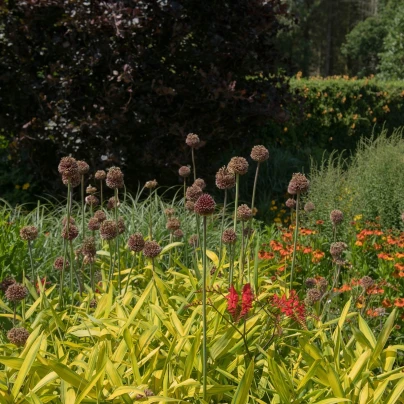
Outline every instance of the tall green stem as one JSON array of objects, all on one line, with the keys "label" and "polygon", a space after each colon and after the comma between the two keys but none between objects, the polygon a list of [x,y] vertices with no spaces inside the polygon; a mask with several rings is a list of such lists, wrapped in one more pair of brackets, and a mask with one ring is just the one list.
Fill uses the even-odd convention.
[{"label": "tall green stem", "polygon": [[[260,162],[258,162],[257,165],[254,182],[253,189],[252,197],[251,210],[254,211],[256,191],[258,176],[259,172]],[[250,220],[250,226],[251,228],[252,217]]]},{"label": "tall green stem", "polygon": [[101,209],[103,206],[103,182],[104,181],[100,180],[100,195],[101,205]]},{"label": "tall green stem", "polygon": [[237,210],[238,206],[239,190],[239,174],[236,174],[236,189],[235,202],[234,219],[234,230],[236,233],[237,221]]},{"label": "tall green stem", "polygon": [[125,289],[124,294],[125,295],[126,295],[130,281],[131,276],[132,274],[133,268],[135,264],[136,252],[134,252],[133,259],[132,258],[132,263],[128,277],[128,278]]},{"label": "tall green stem", "polygon": [[152,189],[150,189],[149,200],[150,198],[149,207],[149,240],[153,240],[152,231],[152,197],[151,199],[152,193]]},{"label": "tall green stem", "polygon": [[206,299],[206,280],[207,276],[206,259],[207,244],[206,241],[206,230],[207,226],[206,219],[206,215],[203,218],[203,268],[202,299],[202,306],[203,328],[203,388],[203,400],[207,401],[206,400],[207,396],[207,332]]},{"label": "tall green stem", "polygon": [[81,199],[82,217],[82,238],[84,241],[85,235],[85,213],[84,194],[84,175],[81,175]]},{"label": "tall green stem", "polygon": [[224,229],[224,224],[226,211],[227,197],[227,189],[225,189],[225,193],[224,200],[222,215],[221,229],[220,236],[219,255],[219,267],[220,267],[222,255],[222,246],[223,244],[222,237]]},{"label": "tall green stem", "polygon": [[291,271],[290,280],[290,290],[292,290],[293,278],[294,270],[296,255],[297,240],[298,236],[299,224],[299,202],[300,196],[298,192],[296,200],[296,218],[294,236],[294,243],[292,261]]},{"label": "tall green stem", "polygon": [[243,283],[244,269],[244,252],[245,246],[244,227],[244,221],[242,221],[241,243],[241,262],[239,265],[240,274],[239,275],[240,286],[241,288]]},{"label": "tall green stem", "polygon": [[229,244],[229,286],[230,288],[233,284],[233,276],[234,260],[233,256],[234,246],[231,244]]},{"label": "tall green stem", "polygon": [[196,167],[195,163],[194,148],[191,148],[192,158],[193,169],[194,181],[196,180]]},{"label": "tall green stem", "polygon": [[118,272],[118,290],[121,291],[121,282],[120,263],[120,257],[119,230],[118,221],[119,223],[118,216],[118,190],[116,187],[115,192],[115,218],[117,229],[117,235],[116,239],[117,249]]},{"label": "tall green stem", "polygon": [[112,244],[110,239],[108,242],[109,243],[110,261],[110,269],[108,279],[108,283],[110,283],[112,279],[113,269],[113,265],[112,248]]},{"label": "tall green stem", "polygon": [[30,261],[31,268],[32,274],[33,284],[35,284],[35,276],[33,262],[32,252],[32,248],[31,241],[28,241],[28,245]]}]

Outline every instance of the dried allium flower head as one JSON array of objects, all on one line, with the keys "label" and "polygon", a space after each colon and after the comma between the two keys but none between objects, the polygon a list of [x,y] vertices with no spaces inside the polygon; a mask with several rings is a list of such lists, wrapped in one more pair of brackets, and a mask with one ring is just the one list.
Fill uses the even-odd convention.
[{"label": "dried allium flower head", "polygon": [[143,249],[145,245],[145,242],[142,234],[140,233],[136,233],[132,235],[131,235],[128,240],[128,247],[131,251],[136,252],[141,252]]},{"label": "dried allium flower head", "polygon": [[317,302],[321,299],[322,295],[322,294],[319,289],[315,288],[311,288],[313,289],[309,289],[307,293],[307,300],[306,300],[309,305],[311,305]]},{"label": "dried allium flower head", "polygon": [[198,247],[199,243],[199,238],[197,234],[194,234],[190,236],[188,240],[188,244],[193,247],[196,248]]},{"label": "dried allium flower head", "polygon": [[20,229],[20,235],[21,239],[27,241],[31,241],[35,240],[38,236],[38,229],[34,226],[25,226]]},{"label": "dried allium flower head", "polygon": [[101,223],[100,230],[100,234],[102,239],[107,240],[111,240],[115,238],[118,234],[118,230],[116,224],[116,222],[111,220],[105,220],[105,221]]},{"label": "dried allium flower head", "polygon": [[124,233],[126,229],[126,225],[125,224],[124,219],[123,217],[119,217],[118,220],[118,232],[119,234],[123,234]]},{"label": "dried allium flower head", "polygon": [[180,224],[181,226],[179,219],[174,217],[172,217],[167,221],[166,226],[166,228],[171,231],[174,231],[180,228]]},{"label": "dried allium flower head", "polygon": [[178,229],[174,231],[173,234],[174,237],[179,239],[183,237],[184,235],[183,231],[180,229]]},{"label": "dried allium flower head", "polygon": [[89,169],[89,165],[84,161],[77,161],[78,171],[80,175],[84,175],[88,173]]},{"label": "dried allium flower head", "polygon": [[174,215],[175,213],[175,209],[171,208],[166,208],[164,212],[167,217],[170,217]]},{"label": "dried allium flower head", "polygon": [[81,248],[82,252],[85,256],[89,256],[94,257],[96,254],[96,247],[95,238],[93,237],[89,237],[85,239],[84,239],[82,243],[82,247]]},{"label": "dried allium flower head", "polygon": [[69,268],[70,263],[68,262],[70,261],[63,259],[65,258],[61,256],[56,258],[53,265],[56,270],[63,270],[63,265],[65,268],[65,269]]},{"label": "dried allium flower head", "polygon": [[296,206],[296,200],[292,198],[289,198],[286,202],[285,204],[287,208],[294,209]]},{"label": "dried allium flower head", "polygon": [[304,205],[304,209],[306,213],[309,213],[315,210],[315,206],[314,203],[309,201],[310,202],[308,202]]},{"label": "dried allium flower head", "polygon": [[156,241],[147,241],[145,244],[143,251],[144,256],[149,258],[153,258],[157,257],[160,253],[162,249]]},{"label": "dried allium flower head", "polygon": [[89,219],[88,225],[88,229],[92,231],[96,231],[99,230],[102,222],[101,222],[95,217],[93,217]]},{"label": "dried allium flower head", "polygon": [[340,224],[343,222],[344,216],[341,210],[335,209],[330,214],[330,219],[333,225],[335,226]]},{"label": "dried allium flower head", "polygon": [[97,306],[97,301],[94,297],[89,303],[89,307],[93,309],[95,309]]},{"label": "dried allium flower head", "polygon": [[24,346],[26,342],[30,335],[30,333],[24,328],[19,328],[15,327],[15,328],[10,329],[7,334],[7,337],[10,342],[17,346]]},{"label": "dried allium flower head", "polygon": [[66,225],[62,231],[62,238],[71,241],[78,237],[79,231],[76,225],[70,225],[68,230]]},{"label": "dried allium flower head", "polygon": [[58,168],[59,173],[67,178],[69,178],[75,176],[80,173],[79,172],[79,168],[76,159],[75,159],[71,157],[63,157],[60,162]]},{"label": "dried allium flower head", "polygon": [[153,391],[147,388],[144,390],[144,394],[137,394],[135,397],[136,400],[141,400],[141,399],[146,397],[153,396],[155,395]]},{"label": "dried allium flower head", "polygon": [[189,147],[194,148],[198,147],[200,143],[200,141],[199,136],[193,133],[189,133],[187,136],[186,141],[186,143]]},{"label": "dried allium flower head", "polygon": [[194,204],[195,206],[194,202],[190,201],[186,201],[185,206],[186,210],[188,210],[190,212],[194,212]]},{"label": "dried allium flower head", "polygon": [[189,166],[181,166],[178,171],[179,175],[184,178],[188,178],[191,173],[191,170]]},{"label": "dried allium flower head", "polygon": [[114,189],[123,188],[124,186],[124,179],[123,181],[124,176],[120,168],[118,167],[112,166],[108,171],[106,178],[106,184],[109,188]]},{"label": "dried allium flower head", "polygon": [[233,244],[236,242],[237,238],[237,236],[234,230],[229,228],[229,229],[224,230],[222,236],[222,240],[224,244]]},{"label": "dried allium flower head", "polygon": [[145,184],[145,188],[149,189],[153,189],[157,187],[158,185],[157,181],[155,179],[153,180],[147,181]]},{"label": "dried allium flower head", "polygon": [[317,283],[316,279],[314,278],[307,278],[305,282],[306,287],[310,289],[316,287]]},{"label": "dried allium flower head", "polygon": [[215,181],[217,188],[224,190],[226,189],[230,189],[234,187],[236,182],[235,178],[235,174],[233,172],[229,171],[227,167],[223,166],[224,167],[220,168],[216,174]]},{"label": "dried allium flower head", "polygon": [[241,204],[237,209],[237,219],[241,221],[246,221],[250,220],[253,216],[252,214],[252,210],[245,204]]},{"label": "dried allium flower head", "polygon": [[193,185],[195,185],[199,187],[203,190],[206,188],[206,184],[204,180],[200,178],[198,178],[194,181]]},{"label": "dried allium flower head", "polygon": [[68,176],[64,174],[62,176],[62,181],[64,185],[68,186],[70,182],[70,184],[72,188],[75,188],[79,186],[81,182],[81,177],[79,173],[78,172],[73,175],[69,176]]},{"label": "dried allium flower head", "polygon": [[212,215],[210,214],[214,213],[215,207],[216,205],[214,200],[211,195],[207,194],[202,194],[195,203],[194,207],[194,211],[198,214],[202,216]]},{"label": "dried allium flower head", "polygon": [[75,260],[79,260],[83,255],[83,252],[81,247],[80,247],[76,249],[75,250],[74,252],[75,256]]},{"label": "dried allium flower head", "polygon": [[97,188],[90,185],[86,188],[86,193],[89,194],[93,194],[97,192]]},{"label": "dried allium flower head", "polygon": [[193,186],[188,187],[186,191],[186,198],[187,200],[192,202],[196,202],[202,194],[203,192],[201,188],[195,185],[191,185]]},{"label": "dried allium flower head", "polygon": [[85,203],[90,206],[94,207],[99,205],[99,201],[97,197],[93,195],[88,195],[85,199]]},{"label": "dried allium flower head", "polygon": [[322,277],[318,277],[316,281],[317,281],[317,287],[323,295],[326,291],[328,286],[328,282],[326,278]]},{"label": "dried allium flower head", "polygon": [[304,174],[300,173],[294,173],[290,182],[288,186],[288,193],[291,195],[299,194],[307,192],[309,188],[310,183],[309,181]]},{"label": "dried allium flower head", "polygon": [[369,276],[365,276],[360,279],[360,285],[366,290],[372,287],[375,283],[373,279]]},{"label": "dried allium flower head", "polygon": [[5,293],[5,295],[6,299],[12,302],[17,302],[22,300],[28,295],[28,291],[26,287],[23,285],[18,283],[14,283],[8,287]]},{"label": "dried allium flower head", "polygon": [[0,290],[4,292],[8,289],[9,286],[16,283],[16,282],[13,278],[9,277],[7,277],[3,279],[0,284]]},{"label": "dried allium flower head", "polygon": [[106,179],[106,172],[103,170],[99,170],[95,173],[94,177],[96,180],[100,180],[101,181]]},{"label": "dried allium flower head", "polygon": [[330,249],[330,253],[334,259],[340,258],[341,257],[343,252],[347,249],[347,244],[344,242],[335,242],[331,244]]},{"label": "dried allium flower head", "polygon": [[269,152],[267,148],[262,145],[257,145],[253,147],[250,155],[253,160],[257,162],[262,162],[266,161],[269,157]]},{"label": "dried allium flower head", "polygon": [[249,165],[246,159],[242,157],[233,157],[230,161],[227,166],[227,169],[235,174],[242,175],[246,174],[248,170]]},{"label": "dried allium flower head", "polygon": [[101,222],[105,221],[107,217],[106,216],[105,212],[101,210],[99,210],[94,213],[94,218],[95,218],[100,222]]},{"label": "dried allium flower head", "polygon": [[[75,225],[75,220],[71,215],[69,218],[69,224],[71,225]],[[62,226],[66,226],[67,222],[67,217],[64,217],[62,220]]]},{"label": "dried allium flower head", "polygon": [[[107,205],[107,209],[111,210],[115,208],[116,204],[115,201],[116,203],[115,197],[112,197],[108,199]],[[117,206],[119,207],[120,206],[120,202],[118,198],[118,202]]]}]

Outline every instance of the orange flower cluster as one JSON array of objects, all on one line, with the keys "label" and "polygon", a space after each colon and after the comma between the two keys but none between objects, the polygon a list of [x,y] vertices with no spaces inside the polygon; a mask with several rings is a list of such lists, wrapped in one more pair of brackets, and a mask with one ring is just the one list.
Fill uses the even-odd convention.
[{"label": "orange flower cluster", "polygon": [[[346,292],[351,291],[353,287],[361,287],[361,284],[359,279],[355,278],[352,278],[349,284],[344,284],[339,288],[334,288],[334,292],[338,293],[342,293]],[[384,280],[381,283],[375,284],[367,289],[366,290],[366,294],[371,295],[380,295],[384,294],[385,291],[383,287],[387,284]]]}]

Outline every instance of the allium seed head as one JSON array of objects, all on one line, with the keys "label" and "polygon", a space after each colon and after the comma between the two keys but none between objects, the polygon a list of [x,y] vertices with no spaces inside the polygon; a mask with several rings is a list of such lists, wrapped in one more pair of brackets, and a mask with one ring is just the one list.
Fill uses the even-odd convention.
[{"label": "allium seed head", "polygon": [[237,209],[237,219],[241,221],[246,221],[250,220],[253,216],[252,214],[252,210],[245,204],[241,204]]},{"label": "allium seed head", "polygon": [[375,283],[373,279],[369,276],[365,276],[361,278],[360,283],[362,287],[366,290],[372,287],[374,284]]},{"label": "allium seed head", "polygon": [[25,226],[20,229],[20,235],[21,239],[27,241],[31,241],[35,240],[38,236],[38,229],[34,226]]},{"label": "allium seed head", "polygon": [[62,231],[62,238],[63,238],[70,241],[74,240],[79,235],[79,231],[76,225],[70,225],[68,230],[66,225]]},{"label": "allium seed head", "polygon": [[101,181],[106,179],[106,172],[103,170],[99,170],[95,173],[94,177],[96,180],[100,180]]},{"label": "allium seed head", "polygon": [[13,278],[9,277],[5,277],[0,283],[0,290],[4,292],[8,289],[9,286],[16,283],[16,282]]},{"label": "allium seed head", "polygon": [[[75,220],[71,215],[69,218],[69,224],[71,225],[75,225]],[[62,220],[62,226],[66,226],[67,222],[67,217],[64,217]]]},{"label": "allium seed head", "polygon": [[208,194],[202,194],[195,203],[194,207],[194,211],[198,214],[202,216],[205,216],[210,215],[214,212],[216,204],[215,203],[214,199]]},{"label": "allium seed head", "polygon": [[123,234],[124,233],[126,229],[126,225],[125,224],[124,219],[123,217],[119,217],[118,220],[118,232],[119,234]]},{"label": "allium seed head", "polygon": [[17,346],[24,346],[26,342],[30,335],[30,333],[24,328],[19,328],[15,327],[15,328],[10,329],[7,334],[7,337],[10,342]]},{"label": "allium seed head", "polygon": [[294,195],[304,193],[308,191],[310,183],[309,181],[304,174],[300,173],[294,173],[290,182],[288,186],[288,192],[290,195]]},{"label": "allium seed head", "polygon": [[237,238],[237,236],[234,230],[229,228],[229,229],[224,230],[222,236],[222,240],[224,244],[233,244],[236,242]]},{"label": "allium seed head", "polygon": [[186,191],[186,198],[187,200],[192,202],[196,202],[202,194],[203,192],[201,188],[195,185],[191,185],[193,186],[188,187]]},{"label": "allium seed head", "polygon": [[145,184],[145,188],[149,189],[153,189],[157,187],[158,185],[157,181],[155,179],[153,180],[147,181]]},{"label": "allium seed head", "polygon": [[197,248],[199,244],[199,238],[197,234],[194,234],[190,236],[188,240],[188,244],[192,247]]},{"label": "allium seed head", "polygon": [[61,256],[56,258],[53,265],[56,270],[63,270],[63,264],[65,268],[65,269],[69,268],[70,262],[66,260],[63,259],[65,258]]},{"label": "allium seed head", "polygon": [[18,283],[14,283],[8,287],[5,293],[5,298],[11,302],[17,302],[22,300],[28,295],[28,291],[26,287],[23,285]]},{"label": "allium seed head", "polygon": [[143,251],[144,256],[149,258],[153,258],[157,257],[160,253],[162,249],[156,241],[147,241],[145,244]]},{"label": "allium seed head", "polygon": [[[108,199],[107,205],[107,209],[111,210],[115,208],[116,204],[116,200],[115,197],[112,197]],[[119,198],[118,200],[118,206],[117,204],[118,208],[120,205]]]},{"label": "allium seed head", "polygon": [[88,173],[89,169],[89,165],[84,161],[77,161],[78,171],[80,175],[84,175]]},{"label": "allium seed head", "polygon": [[105,221],[107,217],[106,218],[106,214],[101,210],[99,210],[94,213],[94,218],[95,218],[100,222],[101,222]]},{"label": "allium seed head", "polygon": [[195,206],[194,202],[190,201],[186,201],[185,206],[186,210],[188,210],[190,212],[194,212],[194,204]]},{"label": "allium seed head", "polygon": [[171,208],[166,208],[164,212],[167,217],[170,217],[174,215],[175,213],[175,209]]},{"label": "allium seed head", "polygon": [[97,197],[93,195],[88,195],[85,199],[85,203],[90,206],[94,207],[99,205],[99,201]]},{"label": "allium seed head", "polygon": [[105,220],[105,221],[101,223],[100,230],[101,239],[108,240],[108,241],[114,239],[118,234],[118,230],[116,224],[116,222],[111,220]]},{"label": "allium seed head", "polygon": [[70,178],[79,174],[79,168],[76,160],[72,157],[63,157],[60,162],[58,168],[59,173],[67,178]]},{"label": "allium seed head", "polygon": [[186,178],[191,174],[191,170],[189,166],[183,166],[179,168],[178,172],[181,177]]},{"label": "allium seed head", "polygon": [[315,278],[307,278],[305,282],[306,287],[310,289],[315,287],[317,284],[317,282]]},{"label": "allium seed head", "polygon": [[242,175],[246,174],[248,170],[249,165],[246,159],[242,157],[233,157],[230,161],[227,166],[227,169],[235,174]]},{"label": "allium seed head", "polygon": [[124,179],[123,181],[124,176],[120,168],[114,166],[109,169],[106,178],[106,184],[109,188],[114,189],[123,188],[124,186]]},{"label": "allium seed head", "polygon": [[233,172],[229,171],[227,167],[223,166],[224,167],[220,168],[216,174],[215,181],[217,188],[224,190],[226,189],[230,189],[234,187],[236,182],[235,178],[235,174]]},{"label": "allium seed head", "polygon": [[136,252],[141,252],[143,249],[145,245],[145,242],[142,234],[140,233],[136,233],[132,235],[131,235],[128,240],[128,247],[131,251]]},{"label": "allium seed head", "polygon": [[322,296],[322,294],[319,289],[315,288],[314,288],[307,290],[307,303],[308,301],[309,305],[312,305],[320,300]]},{"label": "allium seed head", "polygon": [[199,136],[193,133],[191,133],[187,135],[186,142],[187,145],[192,148],[196,148],[200,143],[200,141]]},{"label": "allium seed head", "polygon": [[317,281],[316,279],[317,285],[317,287],[323,295],[326,291],[328,286],[328,282],[326,278],[322,277],[318,277]]},{"label": "allium seed head", "polygon": [[193,185],[195,185],[199,187],[203,190],[206,188],[206,184],[204,180],[200,178],[198,178],[194,181]]},{"label": "allium seed head", "polygon": [[309,213],[315,210],[315,206],[314,203],[309,201],[310,202],[308,202],[304,205],[304,209],[306,213]]},{"label": "allium seed head", "polygon": [[296,200],[292,198],[289,198],[286,202],[285,204],[287,208],[294,209],[296,206]]},{"label": "allium seed head", "polygon": [[92,231],[96,231],[99,230],[102,222],[101,222],[95,217],[93,217],[89,219],[88,224],[88,229]]},{"label": "allium seed head", "polygon": [[174,237],[179,239],[183,237],[184,235],[183,231],[180,229],[178,229],[174,231],[173,234]]},{"label": "allium seed head", "polygon": [[89,194],[93,194],[97,192],[97,188],[90,185],[86,188],[86,193]]},{"label": "allium seed head", "polygon": [[258,145],[253,147],[250,155],[253,160],[257,162],[262,162],[266,161],[269,157],[269,152],[267,148],[262,145]]},{"label": "allium seed head", "polygon": [[77,170],[77,172],[76,173],[70,176],[63,174],[62,175],[62,181],[64,185],[68,186],[69,182],[71,186],[73,188],[79,187],[78,186],[80,185],[81,181],[81,177]]},{"label": "allium seed head", "polygon": [[180,222],[178,218],[172,217],[167,221],[166,226],[167,229],[173,232],[174,231],[180,228]]},{"label": "allium seed head", "polygon": [[86,256],[94,257],[96,254],[96,245],[94,237],[89,237],[83,240],[81,250],[82,248],[82,253]]},{"label": "allium seed head", "polygon": [[344,242],[335,242],[331,244],[330,249],[330,253],[334,259],[340,259],[343,253],[347,248],[348,247],[346,243]]},{"label": "allium seed head", "polygon": [[89,303],[89,307],[93,309],[95,309],[97,306],[97,301],[94,297]]},{"label": "allium seed head", "polygon": [[334,226],[338,225],[342,223],[344,219],[344,216],[341,210],[335,209],[330,214],[330,219],[332,223]]}]

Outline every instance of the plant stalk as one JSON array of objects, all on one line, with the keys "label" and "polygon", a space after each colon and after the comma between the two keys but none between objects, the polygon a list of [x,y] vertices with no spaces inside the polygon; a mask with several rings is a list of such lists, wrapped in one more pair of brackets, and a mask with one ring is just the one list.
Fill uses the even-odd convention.
[{"label": "plant stalk", "polygon": [[225,189],[225,193],[223,207],[222,216],[221,229],[220,236],[219,255],[219,269],[220,267],[222,255],[222,248],[223,244],[222,237],[224,229],[224,225],[226,209],[227,199],[227,189]]},{"label": "plant stalk", "polygon": [[207,276],[206,259],[206,252],[207,248],[206,237],[206,230],[207,226],[206,219],[206,215],[203,218],[203,266],[202,299],[202,306],[203,328],[203,361],[202,365],[203,369],[203,400],[207,400],[207,332],[206,299],[206,280]]},{"label": "plant stalk", "polygon": [[298,234],[299,226],[299,203],[300,195],[301,194],[297,193],[296,204],[296,218],[294,236],[294,242],[293,251],[292,262],[290,278],[290,290],[292,290],[293,280],[294,271],[296,256],[296,251]]},{"label": "plant stalk", "polygon": [[239,190],[239,174],[236,174],[236,189],[235,202],[234,219],[234,230],[236,233],[237,221],[237,210],[238,206]]}]

